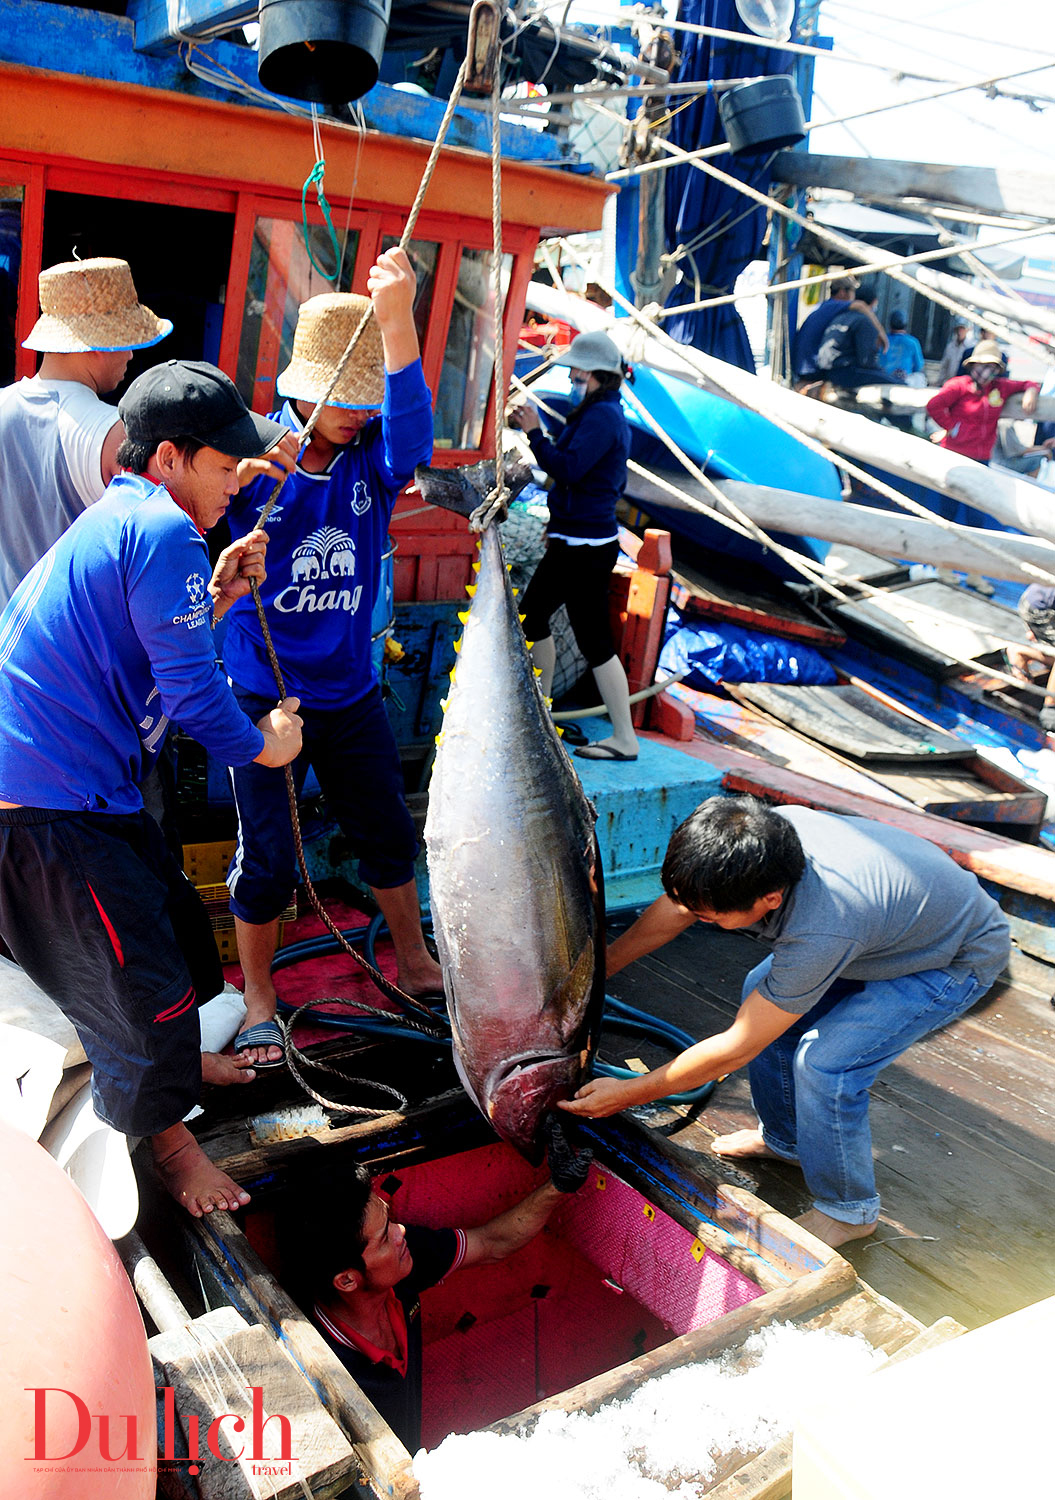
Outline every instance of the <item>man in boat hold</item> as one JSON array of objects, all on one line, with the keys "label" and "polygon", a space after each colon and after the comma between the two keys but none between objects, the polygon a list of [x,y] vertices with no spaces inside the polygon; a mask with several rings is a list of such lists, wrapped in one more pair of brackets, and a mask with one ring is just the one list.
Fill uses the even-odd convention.
[{"label": "man in boat hold", "polygon": [[[268,579],[261,596],[284,681],[303,703],[304,749],[292,768],[298,796],[312,765],[328,806],[359,859],[359,877],[371,889],[392,936],[401,988],[417,998],[442,995],[442,972],[424,944],[414,869],[419,840],[405,798],[399,754],[385,709],[371,650],[372,618],[392,511],[398,494],[432,452],[432,400],[424,380],[413,313],[416,278],[404,250],[383,253],[367,278],[375,316],[366,326],[335,389],[329,390],[342,355],[370,304],[363,296],[335,293],[312,298],[301,307],[290,362],[276,383],[287,402],[273,417],[290,434],[300,434],[318,401],[327,401],[297,464],[251,461],[241,466],[242,487],[229,516],[233,536],[253,530],[278,478],[285,480],[269,519]],[[231,771],[240,830],[228,881],[245,986],[246,1026],[234,1045],[258,1067],[280,1066],[283,1056],[271,970],[280,919],[297,882],[297,863],[284,774],[244,763]],[[232,608],[224,644],[224,663],[240,705],[254,719],[275,699],[275,681],[255,606],[247,598]]]},{"label": "man in boat hold", "polygon": [[98,500],[117,471],[116,452],[125,432],[115,407],[100,399],[120,385],[134,350],[153,346],[171,333],[172,325],[139,303],[128,264],[121,259],[99,258],[56,265],[39,273],[41,314],[22,346],[43,353],[38,372],[0,391],[0,610],[6,605],[17,584],[82,511]]},{"label": "man in boat hold", "polygon": [[500,1262],[528,1244],[544,1227],[559,1203],[586,1183],[593,1152],[572,1142],[569,1131],[554,1120],[549,1127],[548,1163],[551,1178],[520,1201],[475,1229],[407,1227],[392,1218],[389,1203],[374,1192],[371,1178],[361,1165],[335,1184],[331,1175],[301,1192],[283,1216],[283,1280],[310,1315],[321,1336],[412,1455],[420,1446],[422,1395],[422,1351],[420,1295],[459,1269]]},{"label": "man in boat hold", "polygon": [[873,1233],[879,1213],[868,1119],[869,1089],[881,1070],[917,1041],[962,1014],[991,987],[1009,958],[1008,920],[975,878],[929,841],[880,823],[798,807],[773,808],[747,797],[708,799],[673,833],[661,874],[665,892],[608,950],[609,975],[660,947],[700,920],[772,943],[772,954],[746,976],[740,1010],[726,1031],[694,1045],[663,1066],[632,1080],[593,1079],[560,1108],[593,1119],[702,1085],[748,1064],[752,1098],[760,1126],[716,1139],[713,1149],[723,1157],[769,1156],[800,1164],[815,1205],[797,1222],[832,1247]]},{"label": "man in boat hold", "polygon": [[[285,437],[282,428],[248,411],[229,379],[212,365],[169,360],[134,380],[119,408],[126,432],[116,460],[125,469],[44,555],[16,590],[0,619],[0,932],[16,960],[73,1022],[93,1068],[93,1097],[98,1116],[127,1136],[151,1136],[156,1167],[171,1193],[194,1215],[247,1203],[249,1197],[209,1161],[181,1120],[198,1103],[203,1069],[197,1006],[222,990],[222,973],[205,909],[144,808],[138,786],[172,719],[225,763],[287,764],[301,748],[295,697],[252,721],[240,710],[215,659],[211,626],[263,574],[267,536],[258,530],[230,545],[211,570],[203,534],[219,520],[237,486],[238,460],[263,453]],[[243,1076],[227,1058],[217,1082]]]}]

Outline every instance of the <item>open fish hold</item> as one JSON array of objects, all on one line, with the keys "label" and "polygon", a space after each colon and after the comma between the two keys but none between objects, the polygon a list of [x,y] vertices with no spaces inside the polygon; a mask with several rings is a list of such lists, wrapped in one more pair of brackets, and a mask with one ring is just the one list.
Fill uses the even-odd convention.
[{"label": "open fish hold", "polygon": [[604,906],[601,864],[594,827],[595,815],[548,715],[521,629],[496,525],[483,532],[476,584],[454,672],[430,786],[425,833],[434,925],[453,1033],[455,1061],[464,1086],[499,1134],[535,1163],[543,1156],[541,1125],[546,1111],[578,1088],[595,1045],[604,1000]]}]

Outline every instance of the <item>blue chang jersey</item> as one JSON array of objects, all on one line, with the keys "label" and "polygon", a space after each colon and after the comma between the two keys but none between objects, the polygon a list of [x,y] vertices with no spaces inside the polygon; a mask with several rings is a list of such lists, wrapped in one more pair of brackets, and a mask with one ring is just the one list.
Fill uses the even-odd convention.
[{"label": "blue chang jersey", "polygon": [[[267,578],[260,591],[288,694],[298,696],[306,707],[326,708],[357,702],[378,679],[371,657],[371,621],[391,514],[396,498],[418,464],[428,462],[432,448],[431,397],[418,362],[386,377],[382,415],[367,424],[356,441],[340,449],[326,472],[310,473],[299,466],[286,480],[268,520]],[[232,681],[256,694],[271,695],[277,692],[253,601],[246,598],[230,608],[224,646],[224,665]],[[275,484],[265,475],[241,491],[227,514],[235,538],[253,530]],[[302,426],[290,402],[273,418],[297,433]]]},{"label": "blue chang jersey", "polygon": [[19,585],[0,618],[0,799],[55,810],[135,812],[143,806],[138,786],[173,720],[227,765],[247,765],[263,748],[263,736],[238,707],[215,657],[211,627],[210,566],[206,546],[197,528],[164,487],[145,477],[121,474],[111,482],[100,501],[81,514]]}]

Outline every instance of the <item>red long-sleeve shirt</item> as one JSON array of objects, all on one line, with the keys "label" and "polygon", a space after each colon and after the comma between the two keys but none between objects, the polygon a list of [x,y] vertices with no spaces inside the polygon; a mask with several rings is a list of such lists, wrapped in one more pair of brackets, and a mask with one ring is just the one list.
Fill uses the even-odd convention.
[{"label": "red long-sleeve shirt", "polygon": [[926,411],[945,432],[941,446],[967,457],[986,463],[992,454],[997,434],[997,424],[1007,400],[1031,388],[1040,389],[1035,382],[997,378],[983,390],[979,390],[970,374],[950,379],[927,404]]}]

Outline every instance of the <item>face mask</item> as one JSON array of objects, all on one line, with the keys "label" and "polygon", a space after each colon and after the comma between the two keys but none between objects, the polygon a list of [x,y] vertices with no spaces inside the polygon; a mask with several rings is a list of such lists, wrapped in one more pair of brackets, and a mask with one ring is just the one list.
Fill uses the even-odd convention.
[{"label": "face mask", "polygon": [[583,400],[587,391],[588,379],[572,379],[570,382],[570,401],[573,406],[578,406]]}]

